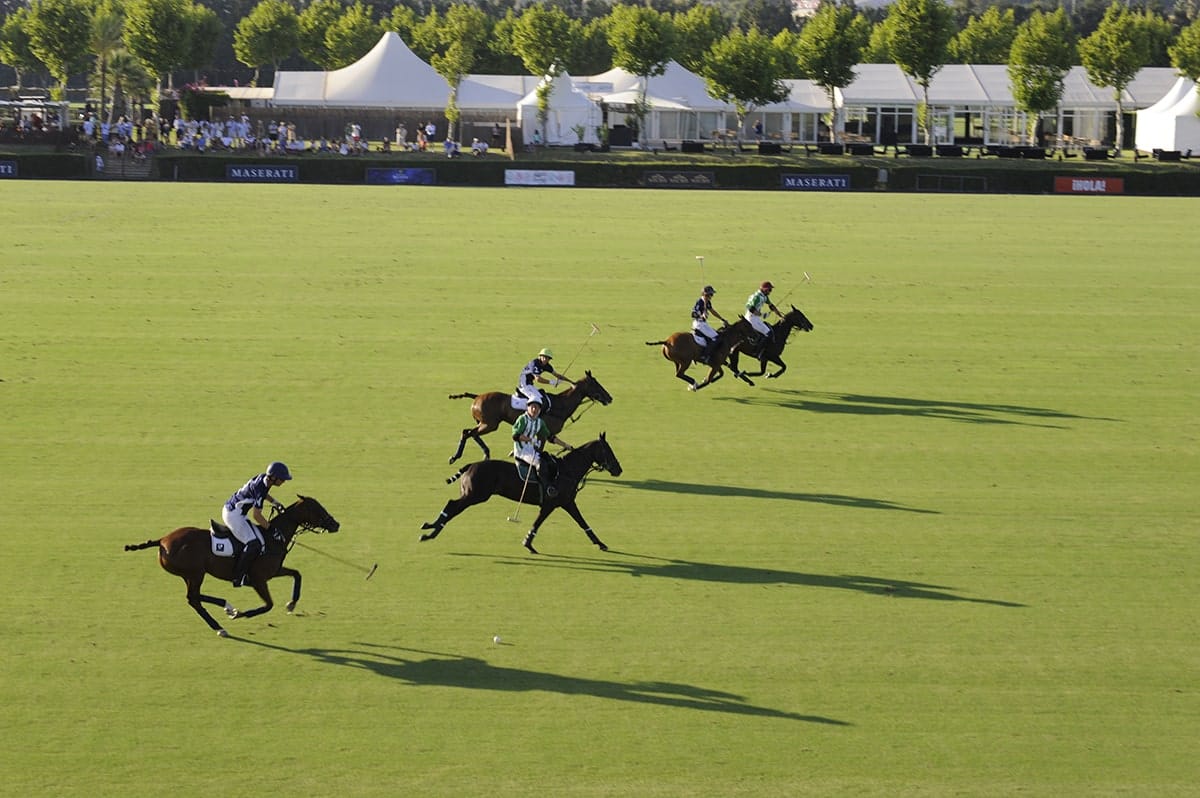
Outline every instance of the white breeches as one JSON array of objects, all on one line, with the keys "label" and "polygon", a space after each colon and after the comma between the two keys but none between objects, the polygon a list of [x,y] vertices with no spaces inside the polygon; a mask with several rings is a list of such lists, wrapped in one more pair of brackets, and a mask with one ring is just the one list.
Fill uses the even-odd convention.
[{"label": "white breeches", "polygon": [[529,385],[521,385],[518,389],[520,394],[526,397],[529,401],[533,400],[544,401],[540,390],[535,385],[531,384]]},{"label": "white breeches", "polygon": [[705,320],[695,319],[692,323],[693,332],[703,336],[710,341],[715,340],[717,333]]},{"label": "white breeches", "polygon": [[532,443],[522,442],[514,442],[514,457],[518,460],[525,462],[532,466],[536,469],[540,469],[540,452]]},{"label": "white breeches", "polygon": [[266,544],[261,535],[247,516],[236,510],[230,510],[222,506],[222,519],[241,543],[246,544],[256,540],[261,544]]},{"label": "white breeches", "polygon": [[761,316],[759,316],[748,311],[743,315],[755,331],[764,336],[769,335],[770,329]]}]

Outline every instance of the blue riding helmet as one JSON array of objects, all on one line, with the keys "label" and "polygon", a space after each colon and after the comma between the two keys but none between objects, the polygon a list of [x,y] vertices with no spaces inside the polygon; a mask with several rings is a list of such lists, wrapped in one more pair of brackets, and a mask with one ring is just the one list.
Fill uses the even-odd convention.
[{"label": "blue riding helmet", "polygon": [[702,293],[708,295],[715,295],[715,289],[710,285],[708,285],[703,288]]},{"label": "blue riding helmet", "polygon": [[288,468],[284,463],[276,461],[270,464],[265,473],[270,477],[286,481],[291,480],[292,477]]}]

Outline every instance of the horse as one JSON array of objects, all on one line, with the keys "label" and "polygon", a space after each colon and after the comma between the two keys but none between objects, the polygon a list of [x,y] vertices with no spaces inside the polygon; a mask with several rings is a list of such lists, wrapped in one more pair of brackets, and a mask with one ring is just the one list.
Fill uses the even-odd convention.
[{"label": "horse", "polygon": [[[695,342],[694,335],[691,331],[673,333],[668,339],[645,343],[649,346],[661,345],[663,357],[675,364],[676,371],[675,376],[689,385],[688,390],[697,391],[721,378],[724,373],[723,365],[749,335],[749,325],[740,322],[722,328],[717,334],[717,338],[710,351],[708,362],[710,369],[704,380],[699,383],[685,373],[700,356],[701,346]],[[734,366],[735,361],[730,360],[730,364],[736,376],[752,385],[754,384]]]},{"label": "horse", "polygon": [[503,461],[483,460],[466,465],[446,480],[448,485],[460,479],[460,498],[448,501],[436,520],[422,524],[421,530],[431,530],[421,536],[420,541],[427,541],[437,537],[447,523],[468,508],[498,495],[519,503],[538,505],[540,509],[523,542],[524,548],[537,555],[533,542],[539,528],[550,513],[561,507],[573,518],[591,542],[605,552],[609,549],[594,533],[577,507],[576,497],[591,470],[605,471],[618,478],[623,470],[603,432],[599,438],[575,448],[559,459],[558,491],[555,497],[541,496],[535,476],[531,474],[529,480],[522,479],[515,464]]},{"label": "horse", "polygon": [[[467,439],[473,439],[483,451],[485,459],[490,459],[490,450],[480,437],[496,430],[502,422],[514,423],[523,411],[513,408],[510,395],[502,392],[490,392],[481,394],[463,393],[449,395],[449,399],[473,398],[471,412],[477,426],[462,430],[457,450],[448,460],[451,465],[462,456]],[[612,403],[612,398],[590,371],[586,371],[585,376],[563,392],[551,395],[551,405],[543,410],[541,417],[553,435],[557,435],[570,417],[584,400],[598,401],[602,406]]]},{"label": "horse", "polygon": [[[282,567],[295,535],[304,530],[337,532],[341,526],[316,499],[299,495],[297,500],[271,519],[267,532],[265,549],[253,562],[247,575],[247,583],[253,587],[265,603],[260,607],[243,612],[234,609],[225,599],[201,593],[201,586],[207,574],[223,580],[232,581],[236,557],[218,556],[213,553],[213,537],[209,529],[186,527],[177,529],[162,538],[124,546],[125,552],[157,547],[161,568],[182,578],[187,586],[187,602],[221,638],[229,635],[203,606],[202,602],[223,606],[229,618],[248,618],[268,612],[274,605],[267,584],[268,580],[281,576],[290,576],[294,579],[292,598],[285,607],[291,613],[300,597],[301,574],[294,569]],[[229,547],[229,542],[221,540],[224,546]]]},{"label": "horse", "polygon": [[730,367],[736,371],[739,354],[757,358],[760,364],[760,371],[755,373],[745,372],[751,376],[761,376],[766,374],[768,361],[780,366],[779,370],[771,374],[767,374],[768,379],[780,377],[788,367],[781,359],[781,355],[791,331],[796,330],[808,332],[814,329],[812,322],[798,309],[793,305],[780,321],[771,326],[772,332],[771,336],[765,343],[758,346],[756,351],[744,346],[739,350],[732,353],[730,359]]}]

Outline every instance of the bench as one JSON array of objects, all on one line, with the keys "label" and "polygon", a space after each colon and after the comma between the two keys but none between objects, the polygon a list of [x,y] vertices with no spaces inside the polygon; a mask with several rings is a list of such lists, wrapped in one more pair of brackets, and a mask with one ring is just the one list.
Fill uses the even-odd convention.
[{"label": "bench", "polygon": [[941,144],[936,146],[936,154],[940,157],[963,157],[965,153],[964,147],[957,145]]}]

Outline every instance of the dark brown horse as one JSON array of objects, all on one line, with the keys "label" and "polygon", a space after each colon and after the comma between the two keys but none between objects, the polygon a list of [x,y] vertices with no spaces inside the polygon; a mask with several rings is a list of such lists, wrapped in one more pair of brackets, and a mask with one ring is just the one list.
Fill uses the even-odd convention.
[{"label": "dark brown horse", "polygon": [[[450,395],[450,399],[473,398],[471,412],[477,426],[462,430],[457,450],[448,460],[451,465],[463,455],[466,440],[472,439],[482,448],[485,458],[490,458],[490,450],[480,437],[495,430],[503,423],[513,424],[524,410],[513,409],[510,395],[502,392],[490,392],[482,394],[463,393]],[[608,406],[613,399],[589,370],[583,378],[561,393],[550,394],[551,404],[541,415],[552,435],[557,435],[574,412],[586,400],[592,400]]]},{"label": "dark brown horse", "polygon": [[593,532],[576,506],[576,497],[587,474],[593,470],[606,471],[615,477],[623,473],[620,464],[602,432],[599,438],[574,449],[560,459],[557,483],[558,492],[555,497],[541,496],[536,478],[526,481],[521,478],[514,463],[488,460],[471,463],[447,479],[448,484],[460,479],[460,498],[449,501],[435,520],[422,525],[422,530],[432,530],[421,536],[420,541],[434,539],[449,521],[471,506],[485,502],[493,496],[499,495],[516,502],[541,506],[539,512],[523,542],[525,548],[536,555],[533,541],[546,516],[561,506],[585,532],[589,540],[605,552],[608,548]]},{"label": "dark brown horse", "polygon": [[[725,363],[752,331],[744,320],[718,330],[717,338],[710,351],[708,359],[709,371],[704,380],[699,383],[685,373],[693,363],[699,361],[701,347],[695,341],[691,331],[674,333],[664,340],[645,343],[649,346],[661,345],[663,357],[675,364],[675,376],[687,383],[690,391],[696,391],[723,377]],[[754,384],[734,367],[734,374],[752,385]]]},{"label": "dark brown horse", "polygon": [[[268,580],[281,576],[290,576],[294,579],[292,599],[286,606],[288,613],[292,611],[300,597],[301,574],[294,569],[282,567],[295,535],[304,530],[337,532],[340,525],[316,499],[300,496],[297,500],[272,519],[266,534],[266,549],[253,563],[248,573],[247,584],[252,585],[264,602],[263,606],[244,612],[234,609],[225,599],[201,593],[201,586],[207,574],[228,581],[232,581],[236,557],[218,556],[213,553],[213,538],[209,529],[190,527],[179,528],[159,539],[125,546],[126,552],[157,547],[161,566],[166,572],[182,577],[187,587],[187,602],[206,623],[222,637],[228,635],[203,606],[202,601],[223,607],[230,618],[251,617],[268,612],[274,604],[267,586]],[[219,539],[221,545],[232,549],[232,538],[227,540]]]},{"label": "dark brown horse", "polygon": [[766,373],[768,361],[777,364],[780,368],[775,373],[767,374],[767,378],[777,378],[786,371],[787,365],[781,360],[781,354],[792,331],[797,330],[808,332],[813,330],[814,326],[804,314],[792,304],[791,310],[786,313],[780,321],[771,326],[772,334],[765,344],[757,345],[753,342],[743,345],[731,354],[730,367],[737,371],[739,354],[758,359],[761,369],[756,373],[744,372],[752,376],[761,376]]}]

